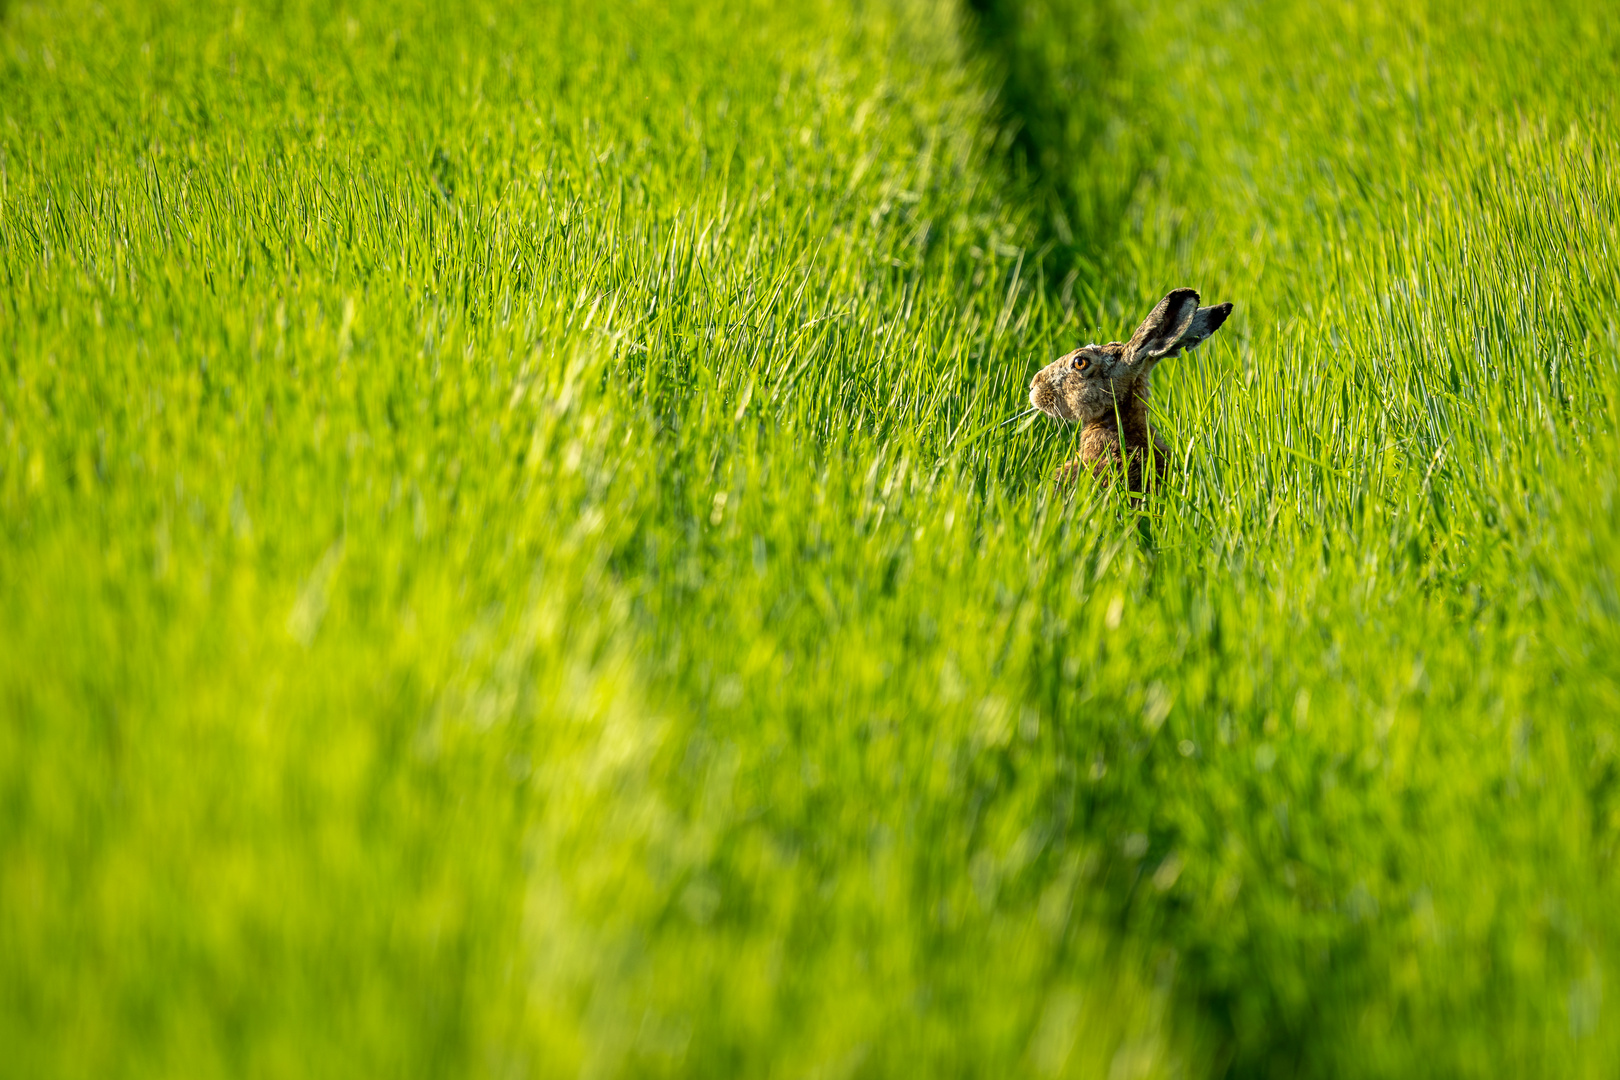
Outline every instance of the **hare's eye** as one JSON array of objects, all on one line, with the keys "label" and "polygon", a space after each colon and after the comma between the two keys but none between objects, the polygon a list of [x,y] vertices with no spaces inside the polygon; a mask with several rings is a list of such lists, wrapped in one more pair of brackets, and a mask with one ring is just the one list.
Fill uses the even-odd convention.
[{"label": "hare's eye", "polygon": [[1081,372],[1085,372],[1089,367],[1089,359],[1085,358],[1076,358],[1072,365],[1074,370]]}]

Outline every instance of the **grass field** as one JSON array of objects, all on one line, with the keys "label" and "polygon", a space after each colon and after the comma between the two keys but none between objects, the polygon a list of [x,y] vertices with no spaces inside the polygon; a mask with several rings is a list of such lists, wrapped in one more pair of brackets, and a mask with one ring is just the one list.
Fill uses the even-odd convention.
[{"label": "grass field", "polygon": [[[0,9],[0,1073],[9,1077],[1606,1077],[1620,1067],[1620,9],[1612,3],[1121,0],[550,0],[545,4],[12,2]],[[1080,342],[1124,337],[1161,294],[1188,284],[1237,311],[1206,347],[1160,366],[1154,411],[1179,453],[1167,489],[1138,513],[1120,496],[1050,490],[1075,434],[1041,418],[1010,427],[1035,369]]]}]

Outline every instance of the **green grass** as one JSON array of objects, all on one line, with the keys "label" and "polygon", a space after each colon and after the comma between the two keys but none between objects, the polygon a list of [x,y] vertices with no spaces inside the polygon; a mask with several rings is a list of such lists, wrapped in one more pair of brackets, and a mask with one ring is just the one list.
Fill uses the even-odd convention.
[{"label": "green grass", "polygon": [[[476,4],[33,4],[0,5],[0,1042],[5,1076],[1611,1077],[1620,1066],[1620,224],[1620,13],[1611,5],[1050,0]],[[1120,498],[1049,490],[1075,434],[1044,421],[1005,429],[1037,367],[1080,341],[1124,336],[1160,294],[1186,284],[1238,310],[1204,349],[1161,366],[1154,406],[1179,455],[1167,490],[1139,514]]]}]

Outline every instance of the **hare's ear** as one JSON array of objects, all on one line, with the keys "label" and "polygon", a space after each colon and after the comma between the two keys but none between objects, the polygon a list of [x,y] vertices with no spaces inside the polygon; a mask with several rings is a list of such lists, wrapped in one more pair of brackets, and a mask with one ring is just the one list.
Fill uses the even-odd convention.
[{"label": "hare's ear", "polygon": [[1171,291],[1152,310],[1126,345],[1123,358],[1125,363],[1134,364],[1144,360],[1156,360],[1171,354],[1182,345],[1182,340],[1198,315],[1199,292],[1188,287]]},{"label": "hare's ear", "polygon": [[1198,308],[1189,327],[1177,344],[1176,349],[1182,349],[1195,347],[1219,329],[1231,312],[1233,307],[1229,301],[1215,306]]}]

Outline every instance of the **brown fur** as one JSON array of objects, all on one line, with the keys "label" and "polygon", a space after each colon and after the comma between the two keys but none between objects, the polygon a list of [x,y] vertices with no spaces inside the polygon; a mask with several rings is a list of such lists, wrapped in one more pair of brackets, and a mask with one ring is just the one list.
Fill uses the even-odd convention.
[{"label": "brown fur", "polygon": [[1172,290],[1150,313],[1128,343],[1082,346],[1042,369],[1031,382],[1031,405],[1060,420],[1082,423],[1080,457],[1058,469],[1057,481],[1067,487],[1088,471],[1103,487],[1122,477],[1132,492],[1150,492],[1168,471],[1170,448],[1149,421],[1150,377],[1156,363],[1195,346],[1219,328],[1231,311],[1231,303],[1198,308],[1199,293],[1190,289]]}]

